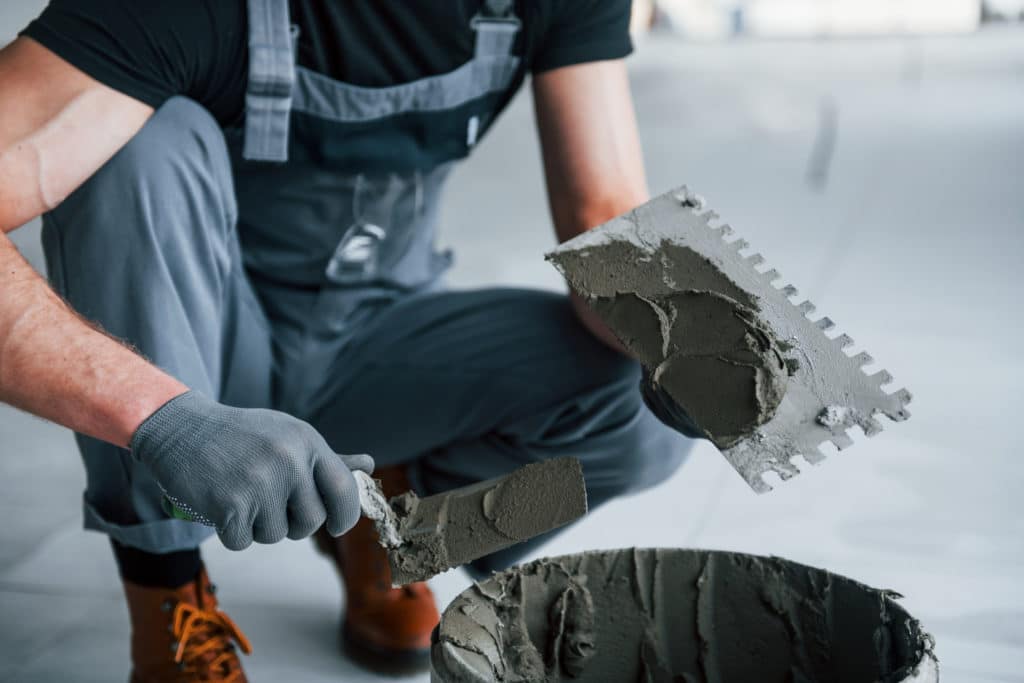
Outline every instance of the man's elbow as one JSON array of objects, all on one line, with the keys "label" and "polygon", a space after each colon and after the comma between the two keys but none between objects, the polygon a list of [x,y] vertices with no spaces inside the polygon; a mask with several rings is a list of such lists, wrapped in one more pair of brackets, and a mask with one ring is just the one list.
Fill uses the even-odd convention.
[{"label": "man's elbow", "polygon": [[638,189],[590,196],[565,208],[555,218],[560,241],[565,241],[602,224],[644,203],[648,199],[646,191]]}]

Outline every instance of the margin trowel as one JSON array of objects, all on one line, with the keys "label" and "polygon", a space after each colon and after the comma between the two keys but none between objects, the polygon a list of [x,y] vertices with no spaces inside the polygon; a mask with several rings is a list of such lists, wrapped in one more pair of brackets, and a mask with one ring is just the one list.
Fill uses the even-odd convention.
[{"label": "margin trowel", "polygon": [[[358,484],[362,515],[374,521],[381,544],[387,551],[394,586],[423,580],[565,525],[583,516],[587,510],[586,490],[581,465],[576,458],[564,457],[527,465],[504,476],[423,498],[410,491],[387,501],[378,483],[370,476],[358,470],[353,473]],[[174,518],[206,523],[165,498],[165,509]]]}]

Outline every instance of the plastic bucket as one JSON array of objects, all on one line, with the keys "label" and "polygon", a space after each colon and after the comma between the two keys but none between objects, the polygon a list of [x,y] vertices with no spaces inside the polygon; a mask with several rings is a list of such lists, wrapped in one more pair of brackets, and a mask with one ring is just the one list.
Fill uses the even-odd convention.
[{"label": "plastic bucket", "polygon": [[875,589],[830,572],[781,559],[724,552],[672,549],[623,549],[546,559],[515,567],[468,588],[447,607],[435,632],[431,654],[432,681],[448,683],[475,681],[640,681],[654,683],[818,682],[843,683],[908,682],[931,683],[939,680],[931,638],[895,600],[896,593]]}]

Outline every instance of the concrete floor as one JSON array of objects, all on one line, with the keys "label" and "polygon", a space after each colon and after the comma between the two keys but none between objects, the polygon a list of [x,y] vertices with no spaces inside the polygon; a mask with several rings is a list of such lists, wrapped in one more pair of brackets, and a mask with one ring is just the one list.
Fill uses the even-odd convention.
[{"label": "concrete floor", "polygon": [[[675,478],[649,493],[607,505],[541,552],[547,554],[635,545],[723,548],[783,556],[903,592],[908,607],[936,637],[944,682],[1024,681],[1024,506],[1020,501],[1024,470],[1015,432],[1024,368],[1020,356],[1024,194],[1024,32],[1009,29],[962,38],[821,42],[756,42],[697,47],[659,39],[642,43],[634,62],[634,85],[653,192],[688,183],[814,302],[914,393],[913,417],[763,496],[755,496],[712,448],[703,444]],[[82,473],[67,431],[0,406],[0,536],[0,682],[115,681],[126,677],[128,624],[105,539],[79,530]],[[246,666],[253,681],[372,681],[334,651],[340,593],[331,570],[304,541],[229,553],[212,541],[203,549],[225,605],[256,644]],[[449,195],[444,239],[461,254],[452,282],[460,287],[495,282],[560,288],[557,276],[540,256],[551,243],[528,96],[517,101],[470,162],[456,174]],[[443,605],[469,583],[457,570],[433,582]],[[837,142],[827,165],[813,150],[832,120]],[[38,263],[37,232],[32,227],[15,234],[20,246]],[[0,26],[32,12],[3,3]]]}]

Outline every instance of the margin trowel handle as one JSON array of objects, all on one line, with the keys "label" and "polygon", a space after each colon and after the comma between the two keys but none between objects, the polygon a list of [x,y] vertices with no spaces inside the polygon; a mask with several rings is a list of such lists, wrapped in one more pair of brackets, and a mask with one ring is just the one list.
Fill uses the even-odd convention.
[{"label": "margin trowel handle", "polygon": [[163,510],[170,518],[185,521],[199,523],[209,526],[215,526],[207,520],[198,518],[191,513],[173,503],[168,495],[164,494],[161,499],[161,506]]},{"label": "margin trowel handle", "polygon": [[[371,476],[359,470],[352,471],[358,487],[361,514],[377,523],[378,531],[385,530],[380,536],[386,545],[393,547],[400,545],[401,541],[397,534],[392,511],[377,483]],[[212,527],[216,526],[211,521],[189,510],[183,505],[174,502],[171,496],[164,492],[161,501],[161,507],[170,518],[203,524]]]}]

